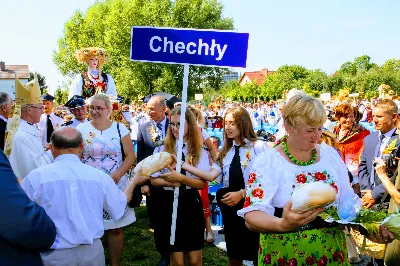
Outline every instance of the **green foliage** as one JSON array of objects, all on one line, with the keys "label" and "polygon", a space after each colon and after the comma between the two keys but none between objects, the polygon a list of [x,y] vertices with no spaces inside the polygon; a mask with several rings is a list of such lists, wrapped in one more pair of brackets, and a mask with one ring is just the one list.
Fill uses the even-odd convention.
[{"label": "green foliage", "polygon": [[48,87],[46,83],[46,78],[39,73],[35,72],[35,73],[30,72],[30,77],[29,75],[28,81],[30,81],[34,79],[34,76],[37,76],[38,81],[41,92],[41,94],[44,94],[48,92]]},{"label": "green foliage", "polygon": [[59,105],[64,105],[68,100],[69,93],[69,89],[71,85],[71,81],[65,81],[67,82],[62,82],[61,86],[59,86],[56,90],[54,95],[56,104]]},{"label": "green foliage", "polygon": [[400,59],[388,59],[381,67],[372,62],[370,56],[364,55],[354,59],[353,61],[344,63],[339,70],[329,76],[321,70],[309,70],[301,66],[295,65],[285,65],[281,67],[272,75],[268,75],[259,87],[254,82],[251,86],[247,84],[241,88],[239,85],[225,84],[221,92],[225,97],[229,97],[233,99],[251,99],[255,98],[274,99],[282,99],[286,92],[293,88],[302,89],[307,93],[316,97],[325,92],[329,92],[333,95],[338,94],[339,90],[347,87],[351,93],[359,93],[361,97],[369,98],[378,96],[378,87],[382,84],[390,85],[392,89],[395,93],[400,93]]},{"label": "green foliage", "polygon": [[[96,46],[105,48],[110,55],[110,61],[104,65],[104,71],[111,74],[116,82],[118,94],[130,98],[136,98],[157,91],[165,91],[176,95],[180,94],[182,89],[183,67],[179,65],[144,63],[130,61],[130,42],[132,26],[152,26],[213,29],[230,30],[234,29],[233,20],[222,16],[223,7],[219,0],[155,0],[151,1],[139,0],[108,0],[103,2],[96,2],[85,12],[76,11],[70,19],[65,23],[63,36],[58,40],[58,50],[54,52],[53,60],[62,74],[71,77],[86,70],[86,66],[78,64],[75,59],[75,52],[82,47]],[[226,70],[217,68],[203,67],[194,67],[190,68],[188,96],[193,97],[195,93],[202,93],[205,88],[213,88],[217,90],[222,87],[222,77]]]}]

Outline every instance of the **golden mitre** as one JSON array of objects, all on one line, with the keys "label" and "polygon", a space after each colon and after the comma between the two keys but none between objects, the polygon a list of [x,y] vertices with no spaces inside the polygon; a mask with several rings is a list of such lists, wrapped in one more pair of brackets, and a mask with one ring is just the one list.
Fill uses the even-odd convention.
[{"label": "golden mitre", "polygon": [[41,93],[37,77],[35,76],[33,80],[24,85],[20,81],[16,76],[15,79],[15,104],[14,111],[9,128],[6,141],[5,147],[5,151],[6,155],[10,155],[14,136],[19,126],[22,105],[35,104],[40,104],[44,101],[41,98]]}]

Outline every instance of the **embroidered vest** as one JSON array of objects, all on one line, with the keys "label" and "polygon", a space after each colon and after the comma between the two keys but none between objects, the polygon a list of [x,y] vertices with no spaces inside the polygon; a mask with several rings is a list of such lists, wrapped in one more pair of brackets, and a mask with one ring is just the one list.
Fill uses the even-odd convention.
[{"label": "embroidered vest", "polygon": [[101,76],[103,80],[99,86],[100,88],[98,89],[96,88],[94,83],[93,82],[89,77],[87,72],[86,72],[81,75],[83,81],[82,88],[82,95],[85,99],[89,98],[99,92],[104,93],[106,93],[107,89],[108,81],[107,74],[103,73],[102,72]]}]

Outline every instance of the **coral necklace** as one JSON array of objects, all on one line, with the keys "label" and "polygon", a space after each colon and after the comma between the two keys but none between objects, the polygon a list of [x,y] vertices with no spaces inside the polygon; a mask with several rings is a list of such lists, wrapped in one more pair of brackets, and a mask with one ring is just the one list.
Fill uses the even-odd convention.
[{"label": "coral necklace", "polygon": [[292,155],[290,153],[288,149],[287,142],[287,135],[280,140],[280,142],[282,145],[284,151],[288,158],[295,164],[301,166],[307,166],[312,164],[316,162],[317,154],[317,150],[315,147],[312,151],[312,157],[309,161],[305,162],[298,160]]}]

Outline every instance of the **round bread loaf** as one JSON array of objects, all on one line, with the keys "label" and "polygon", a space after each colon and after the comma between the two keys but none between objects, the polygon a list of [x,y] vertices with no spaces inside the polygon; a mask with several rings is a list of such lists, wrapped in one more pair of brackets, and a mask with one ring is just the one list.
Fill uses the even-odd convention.
[{"label": "round bread loaf", "polygon": [[315,209],[324,207],[332,203],[336,200],[336,190],[331,186],[325,183],[321,182],[310,182],[312,183],[307,183],[299,187],[293,192],[291,197],[292,199],[292,211],[299,213]]},{"label": "round bread loaf", "polygon": [[161,152],[152,155],[148,157],[143,160],[135,167],[134,172],[135,173],[136,173],[140,170],[141,170],[143,175],[146,176],[150,176],[150,175],[159,171],[165,168],[172,163],[173,160],[170,154],[166,152]]}]

